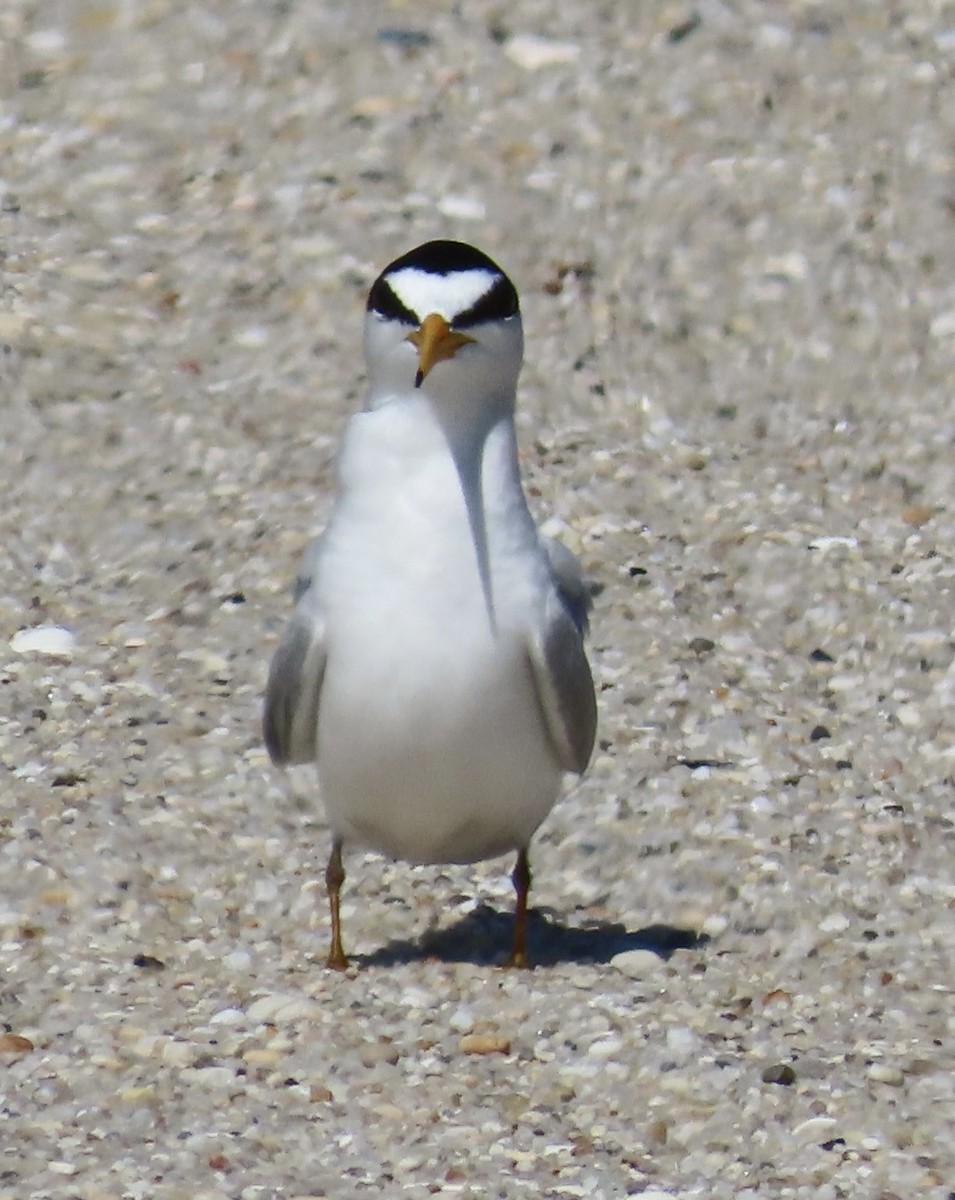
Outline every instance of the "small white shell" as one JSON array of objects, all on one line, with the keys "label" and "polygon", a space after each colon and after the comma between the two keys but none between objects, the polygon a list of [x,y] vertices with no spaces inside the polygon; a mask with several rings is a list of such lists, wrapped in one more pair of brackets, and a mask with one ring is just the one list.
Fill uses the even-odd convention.
[{"label": "small white shell", "polygon": [[10,641],[11,650],[18,654],[38,653],[56,657],[67,658],[72,656],[76,637],[66,628],[54,625],[42,625],[18,631]]}]

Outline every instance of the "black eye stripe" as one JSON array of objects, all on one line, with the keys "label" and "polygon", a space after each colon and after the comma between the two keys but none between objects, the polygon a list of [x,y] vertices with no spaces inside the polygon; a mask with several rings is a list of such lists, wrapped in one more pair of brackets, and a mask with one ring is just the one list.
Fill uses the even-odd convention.
[{"label": "black eye stripe", "polygon": [[519,311],[519,299],[515,288],[508,278],[502,274],[495,281],[491,289],[476,302],[471,308],[456,316],[453,322],[454,328],[470,328],[488,321],[505,319],[515,316]]},{"label": "black eye stripe", "polygon": [[416,327],[420,324],[420,318],[403,304],[387,281],[386,277],[382,275],[376,281],[369,294],[367,305],[367,309],[375,312],[385,318],[399,321],[404,324]]}]

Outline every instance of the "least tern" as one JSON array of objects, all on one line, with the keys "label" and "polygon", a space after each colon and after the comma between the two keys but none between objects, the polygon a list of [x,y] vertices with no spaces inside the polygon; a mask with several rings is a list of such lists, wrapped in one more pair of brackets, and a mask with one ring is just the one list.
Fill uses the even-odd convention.
[{"label": "least tern", "polygon": [[392,262],[375,281],[368,298],[363,337],[369,384],[365,408],[349,422],[339,459],[340,487],[328,527],[305,555],[293,614],[271,664],[264,710],[265,745],[276,764],[315,762],[333,840],[326,875],[331,913],[330,968],[347,967],[341,935],[342,846],[353,843],[411,863],[468,863],[516,851],[516,904],[511,965],[527,965],[528,844],[558,797],[564,772],[583,773],[592,752],[596,723],[595,691],[583,643],[588,604],[577,560],[565,547],[541,537],[527,506],[520,478],[514,412],[524,344],[518,295],[509,277],[485,254],[464,242],[429,241]]}]

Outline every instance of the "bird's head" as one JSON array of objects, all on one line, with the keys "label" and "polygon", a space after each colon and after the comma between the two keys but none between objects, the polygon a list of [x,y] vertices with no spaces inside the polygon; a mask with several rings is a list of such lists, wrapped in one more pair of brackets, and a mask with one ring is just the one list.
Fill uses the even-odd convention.
[{"label": "bird's head", "polygon": [[441,406],[497,405],[512,406],[523,355],[522,326],[517,292],[509,278],[489,257],[466,243],[443,240],[425,243],[395,260],[383,271],[370,289],[365,322],[365,351],[370,380],[370,408],[419,393]]}]

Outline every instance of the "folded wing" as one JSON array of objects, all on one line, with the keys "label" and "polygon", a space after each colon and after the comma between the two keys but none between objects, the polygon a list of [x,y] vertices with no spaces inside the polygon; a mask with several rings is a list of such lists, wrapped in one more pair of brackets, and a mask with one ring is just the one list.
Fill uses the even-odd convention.
[{"label": "folded wing", "polygon": [[306,553],[294,592],[298,603],[272,660],[266,692],[263,720],[264,741],[274,763],[284,765],[315,762],[317,750],[317,729],[321,691],[326,662],[325,624],[310,589],[318,563],[319,542],[315,542]]},{"label": "folded wing", "polygon": [[549,602],[543,627],[531,635],[528,642],[528,654],[538,699],[548,732],[557,757],[564,770],[580,774],[585,770],[592,752],[596,730],[596,701],[592,677],[584,649],[582,634],[563,595],[555,594]]}]

